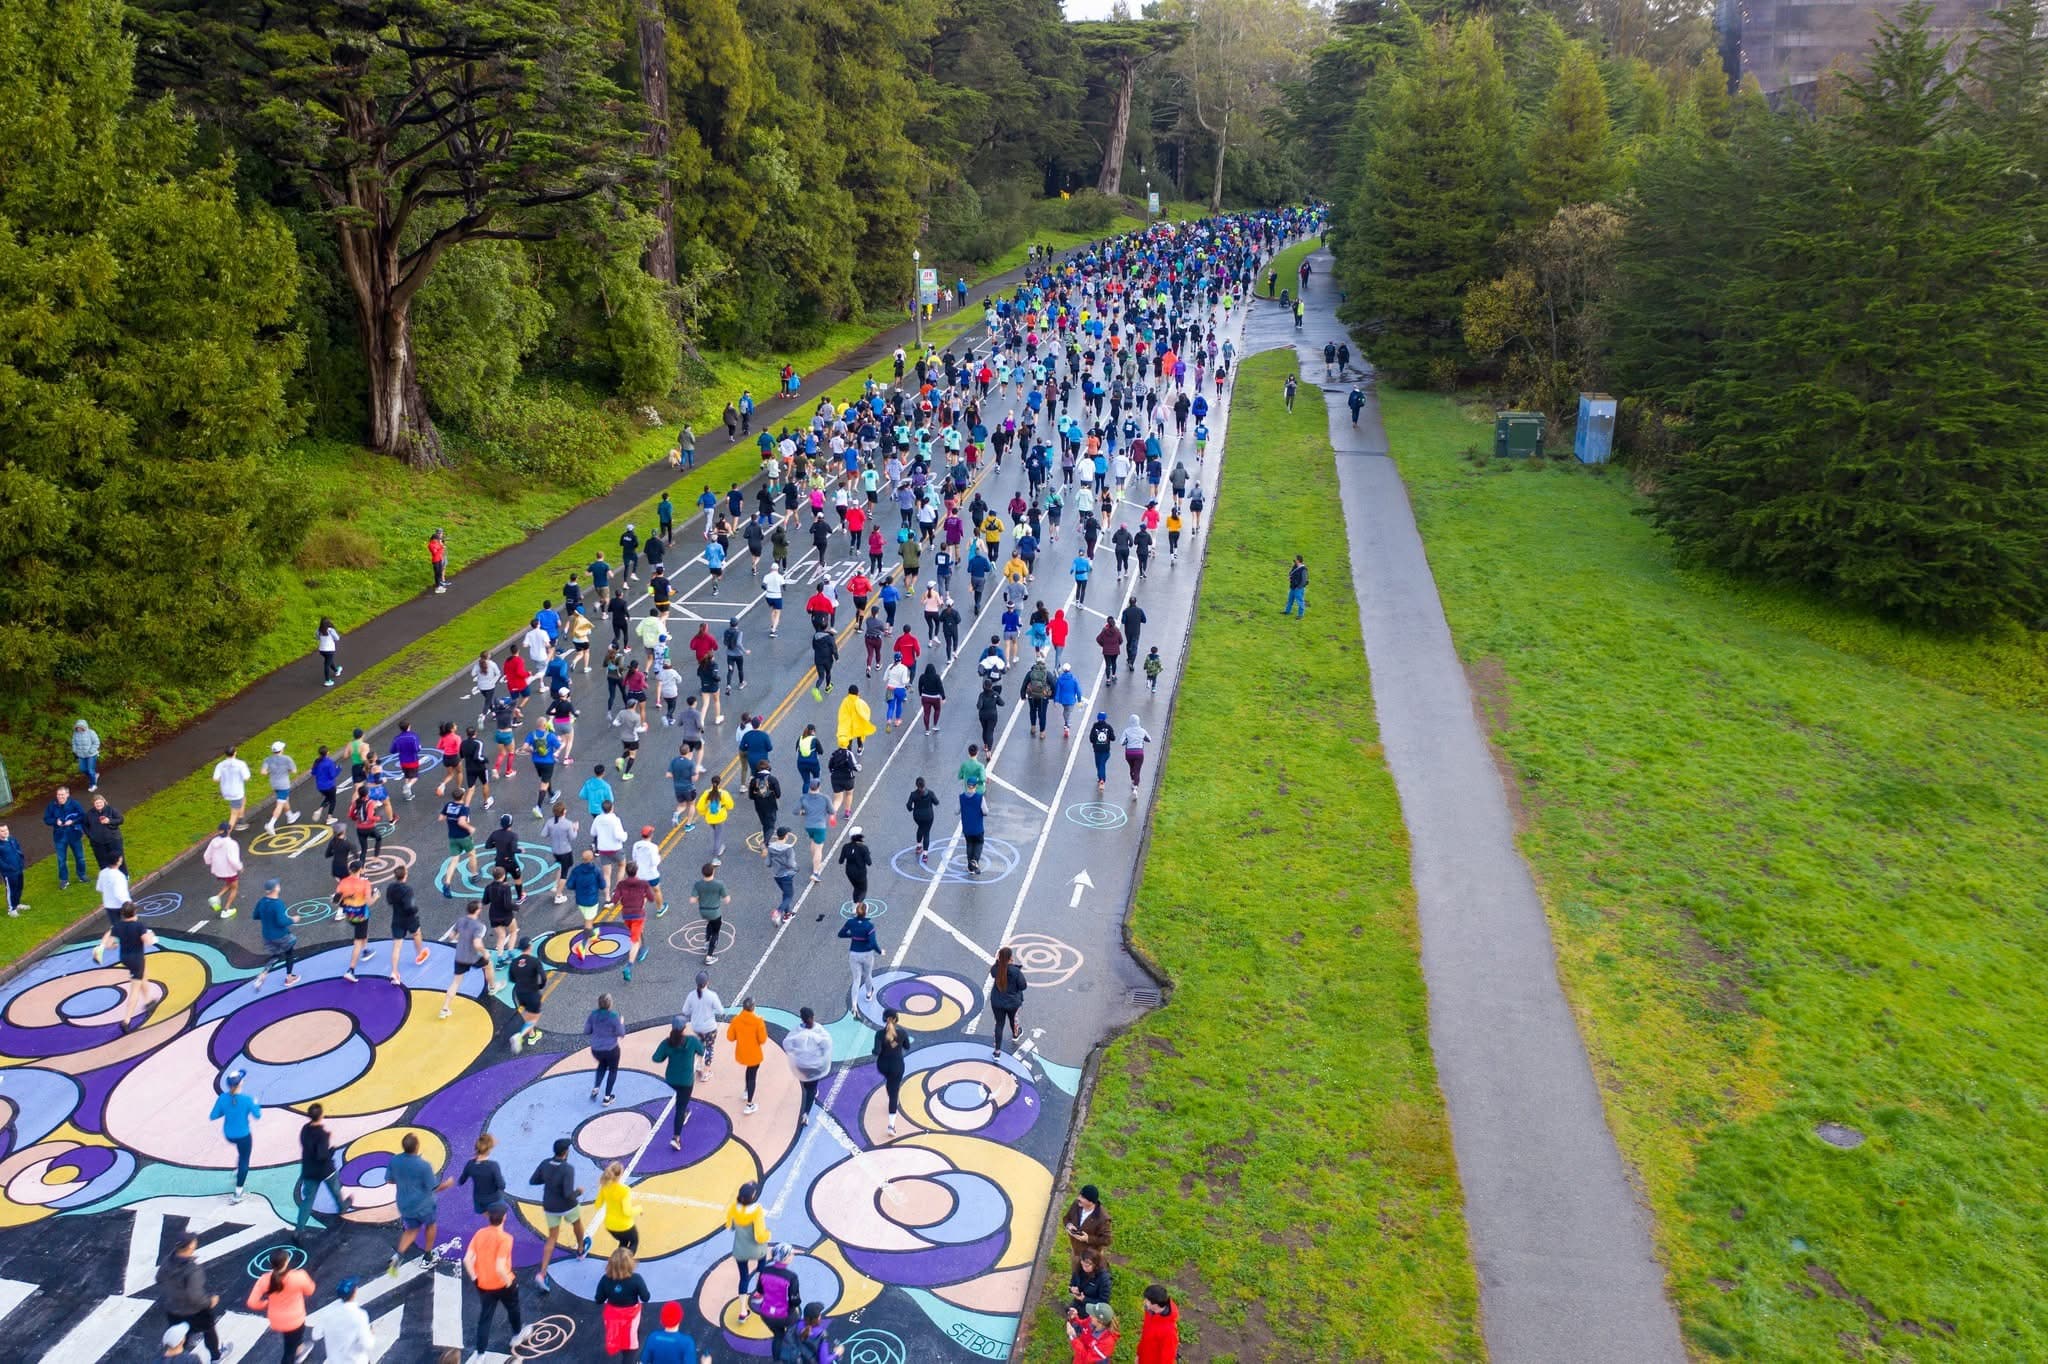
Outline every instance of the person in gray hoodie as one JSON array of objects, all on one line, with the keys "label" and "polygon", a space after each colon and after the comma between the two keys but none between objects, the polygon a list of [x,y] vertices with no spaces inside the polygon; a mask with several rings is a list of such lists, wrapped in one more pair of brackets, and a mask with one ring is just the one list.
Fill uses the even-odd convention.
[{"label": "person in gray hoodie", "polygon": [[161,1295],[160,1304],[172,1326],[185,1325],[190,1332],[203,1338],[212,1358],[217,1361],[226,1358],[216,1328],[214,1314],[219,1298],[207,1291],[205,1268],[196,1258],[200,1239],[196,1234],[186,1233],[178,1239],[171,1253],[158,1267],[156,1282]]},{"label": "person in gray hoodie", "polygon": [[816,1023],[813,1009],[805,1005],[800,1011],[800,1027],[785,1034],[783,1048],[801,1084],[802,1098],[799,1126],[807,1125],[809,1113],[815,1102],[819,1083],[830,1073],[832,1065],[832,1041],[829,1033]]},{"label": "person in gray hoodie", "polygon": [[795,836],[788,826],[778,826],[766,847],[768,870],[780,893],[780,902],[771,912],[771,923],[778,924],[792,917],[795,898]]},{"label": "person in gray hoodie", "polygon": [[71,737],[71,747],[80,773],[86,780],[88,793],[97,791],[97,769],[101,746],[100,738],[84,718],[80,718],[75,721]]}]

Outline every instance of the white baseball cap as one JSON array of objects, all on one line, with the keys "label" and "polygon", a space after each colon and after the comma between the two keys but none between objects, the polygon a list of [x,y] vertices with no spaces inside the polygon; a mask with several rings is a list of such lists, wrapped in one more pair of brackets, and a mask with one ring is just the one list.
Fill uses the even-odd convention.
[{"label": "white baseball cap", "polygon": [[272,753],[281,753],[285,751],[286,745],[283,741],[274,741],[271,747]]}]

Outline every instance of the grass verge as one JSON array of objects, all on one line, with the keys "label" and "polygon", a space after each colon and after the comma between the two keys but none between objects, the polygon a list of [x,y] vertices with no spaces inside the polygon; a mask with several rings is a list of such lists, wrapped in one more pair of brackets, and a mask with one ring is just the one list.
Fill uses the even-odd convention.
[{"label": "grass verge", "polygon": [[[1267,268],[1269,273],[1277,273],[1275,296],[1280,288],[1299,292],[1297,273],[1303,260],[1320,248],[1317,238],[1308,238],[1282,250]],[[1263,287],[1263,279],[1258,284]]]},{"label": "grass verge", "polygon": [[[1170,1284],[1184,1305],[1188,1359],[1481,1359],[1460,1191],[1428,1042],[1406,834],[1378,740],[1356,612],[1341,605],[1301,624],[1281,616],[1287,565],[1296,551],[1323,565],[1323,583],[1348,584],[1346,535],[1328,500],[1330,456],[1319,403],[1287,413],[1278,394],[1291,357],[1280,351],[1249,360],[1236,390],[1224,475],[1131,937],[1172,979],[1171,1000],[1107,1049],[1076,1145],[1076,1179],[1101,1185],[1117,1222],[1115,1304],[1136,1335],[1138,1293],[1152,1280]],[[1065,1294],[1067,1254],[1056,1247],[1054,1281],[1025,1358],[1050,1364],[1069,1353],[1052,1311]],[[1302,477],[1304,452],[1317,452],[1324,478]]]},{"label": "grass verge", "polygon": [[1442,397],[1387,392],[1382,410],[1454,633],[1522,800],[1523,842],[1546,900],[1563,973],[1623,1149],[1643,1180],[1690,1344],[1700,1355],[1745,1360],[2015,1361],[2048,1359],[2048,1247],[2039,1234],[2048,1119],[2041,963],[2048,950],[2041,871],[2048,830],[2048,734],[2040,642],[2021,636],[1961,640],[1899,630],[1794,595],[1681,568],[1643,517],[1625,474],[1554,463],[1508,467],[1463,456],[1491,430]]}]

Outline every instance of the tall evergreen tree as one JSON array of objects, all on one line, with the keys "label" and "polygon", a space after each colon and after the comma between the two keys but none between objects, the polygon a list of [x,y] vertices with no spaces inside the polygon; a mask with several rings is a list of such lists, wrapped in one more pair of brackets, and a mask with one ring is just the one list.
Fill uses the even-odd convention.
[{"label": "tall evergreen tree", "polygon": [[1606,93],[1591,51],[1576,42],[1567,48],[1557,72],[1557,77],[1522,158],[1520,224],[1528,228],[1542,224],[1561,207],[1595,200],[1605,192],[1610,172],[1609,144],[1610,130]]},{"label": "tall evergreen tree", "polygon": [[0,696],[26,713],[56,685],[117,695],[141,673],[157,683],[191,683],[234,665],[266,617],[268,571],[295,547],[296,501],[268,459],[297,426],[284,389],[302,348],[289,323],[300,278],[291,236],[273,215],[239,207],[228,164],[188,171],[197,131],[164,103],[133,105],[133,44],[122,35],[120,0],[13,0],[0,7]]},{"label": "tall evergreen tree", "polygon": [[1926,623],[1973,625],[2005,615],[2037,621],[2048,608],[2048,315],[2039,305],[2048,276],[2048,220],[2039,186],[2002,149],[1966,128],[1947,46],[1930,38],[1924,3],[1882,27],[1865,78],[1850,80],[1846,113],[1813,129],[1790,117],[1770,121],[1798,190],[1760,200],[1765,229],[1748,253],[1725,256],[1721,307],[1730,319],[1693,390],[1698,446],[1661,481],[1652,512],[1683,550],[1703,560],[1778,580],[1819,586],[1858,603]]},{"label": "tall evergreen tree", "polygon": [[2048,22],[2039,0],[2012,0],[1986,16],[1984,30],[1969,54],[1968,71],[1976,101],[1970,112],[1972,126],[1995,144],[2006,148],[2018,164],[2036,177],[2048,181]]},{"label": "tall evergreen tree", "polygon": [[1507,105],[1499,64],[1482,22],[1468,21],[1458,36],[1441,26],[1427,37],[1416,71],[1397,80],[1389,97],[1346,222],[1348,250],[1340,268],[1347,299],[1340,314],[1370,336],[1367,349],[1377,365],[1407,382],[1446,378],[1464,358],[1459,326],[1464,292],[1485,275],[1502,222],[1499,188],[1502,149],[1486,129]]}]

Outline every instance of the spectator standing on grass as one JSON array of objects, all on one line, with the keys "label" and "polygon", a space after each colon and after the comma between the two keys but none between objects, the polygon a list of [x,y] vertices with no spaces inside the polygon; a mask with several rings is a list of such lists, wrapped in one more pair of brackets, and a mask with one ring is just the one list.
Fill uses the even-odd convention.
[{"label": "spectator standing on grass", "polygon": [[1083,1255],[1091,1255],[1099,1261],[1104,1259],[1112,1243],[1113,1231],[1110,1216],[1103,1207],[1100,1192],[1094,1184],[1083,1184],[1062,1218],[1062,1231],[1068,1243],[1074,1269],[1080,1268]]},{"label": "spectator standing on grass", "polygon": [[1305,594],[1308,583],[1308,572],[1302,555],[1296,555],[1289,573],[1289,587],[1286,605],[1283,614],[1292,615],[1298,618],[1305,617]]},{"label": "spectator standing on grass", "polygon": [[445,592],[448,579],[447,574],[447,551],[444,531],[440,528],[436,528],[430,537],[427,547],[433,574],[434,590],[437,594]]},{"label": "spectator standing on grass", "polygon": [[1111,1294],[1111,1278],[1107,1268],[1093,1251],[1084,1251],[1079,1256],[1070,1276],[1069,1291],[1069,1310],[1085,1311],[1091,1303],[1109,1301]]},{"label": "spectator standing on grass", "polygon": [[1067,1329],[1074,1364],[1095,1364],[1112,1359],[1121,1340],[1113,1307],[1106,1303],[1098,1302],[1089,1305],[1085,1312],[1070,1312]]},{"label": "spectator standing on grass", "polygon": [[1143,1314],[1136,1358],[1138,1364],[1176,1364],[1179,1358],[1178,1309],[1167,1289],[1160,1284],[1151,1284],[1144,1291],[1141,1303]]},{"label": "spectator standing on grass", "polygon": [[104,795],[95,794],[85,817],[84,834],[93,851],[96,865],[102,870],[121,859],[125,852],[124,837],[120,831],[126,817],[108,802]]},{"label": "spectator standing on grass", "polygon": [[87,879],[84,855],[85,811],[66,786],[59,786],[43,812],[43,821],[50,830],[56,855],[60,889],[68,889],[67,852],[75,864],[77,879],[83,884]]},{"label": "spectator standing on grass", "polygon": [[1294,409],[1295,400],[1298,386],[1297,375],[1290,373],[1284,384],[1284,397],[1286,411],[1291,413]]},{"label": "spectator standing on grass", "polygon": [[97,791],[97,773],[101,744],[100,738],[84,718],[80,718],[75,721],[71,737],[71,747],[80,775],[85,779],[88,792]]},{"label": "spectator standing on grass", "polygon": [[26,860],[24,850],[6,822],[0,822],[0,882],[5,884],[7,917],[17,917],[22,911],[31,908],[24,898],[24,879]]}]

